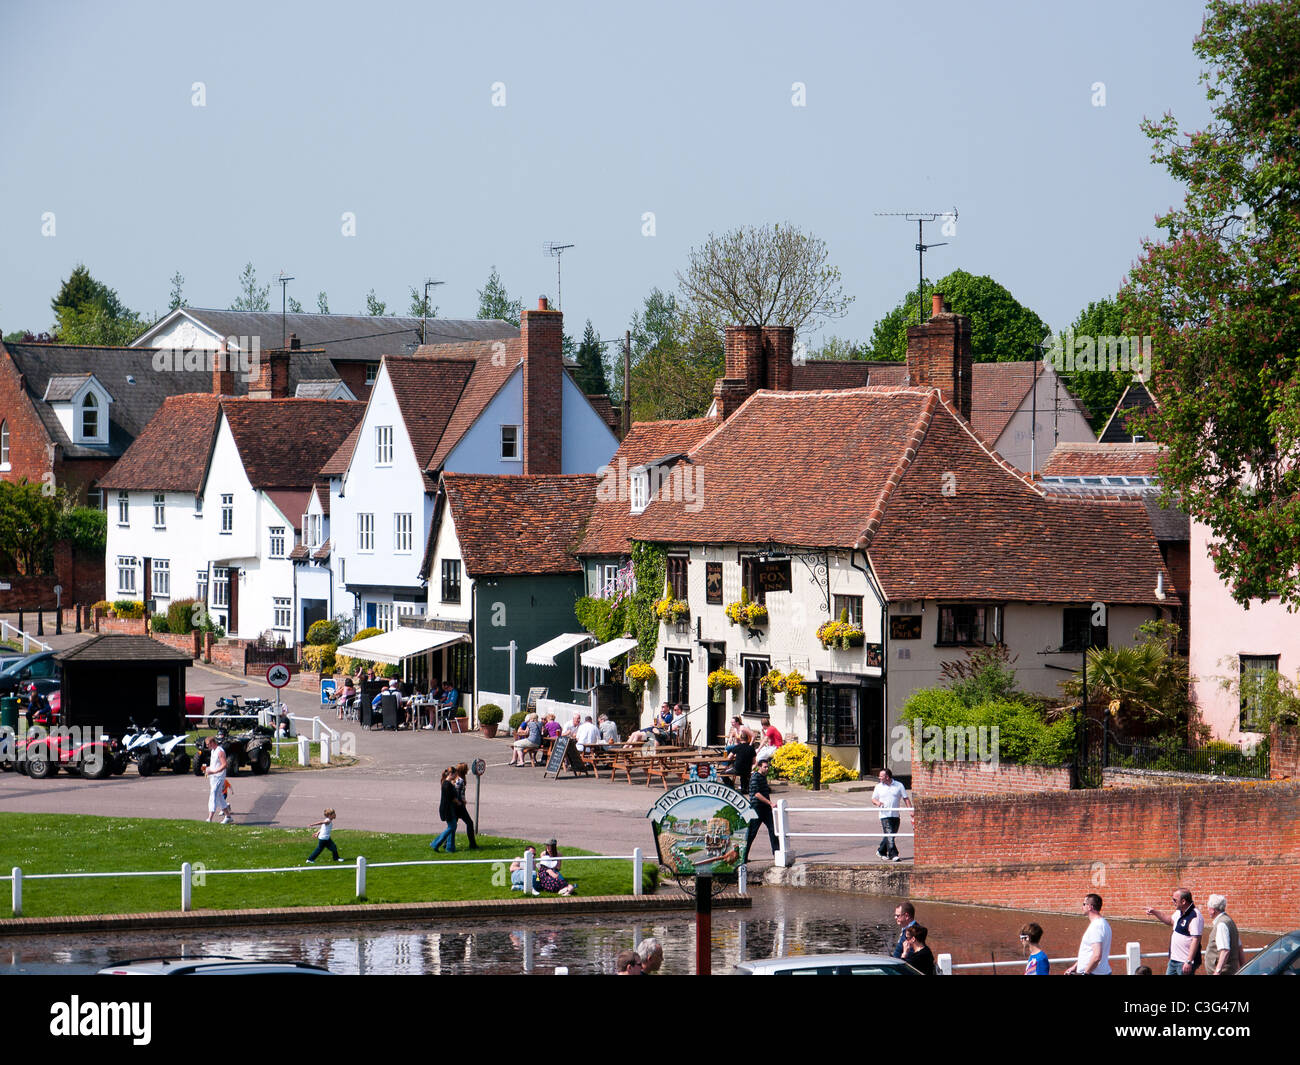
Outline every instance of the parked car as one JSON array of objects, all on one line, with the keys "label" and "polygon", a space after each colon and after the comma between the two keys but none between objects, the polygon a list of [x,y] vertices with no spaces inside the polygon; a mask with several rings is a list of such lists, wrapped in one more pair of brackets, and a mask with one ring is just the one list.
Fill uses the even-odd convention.
[{"label": "parked car", "polygon": [[1294,931],[1279,938],[1271,943],[1250,960],[1239,970],[1237,975],[1300,975],[1300,931]]},{"label": "parked car", "polygon": [[97,975],[165,975],[188,976],[226,975],[337,975],[324,968],[303,962],[282,960],[272,961],[245,960],[226,956],[204,956],[195,958],[150,958],[121,962],[100,970]]},{"label": "parked car", "polygon": [[19,652],[4,652],[0,654],[0,672],[28,656],[25,653]]},{"label": "parked car", "polygon": [[881,954],[823,954],[821,955],[795,956],[742,962],[733,969],[733,975],[920,975],[917,970],[900,959]]},{"label": "parked car", "polygon": [[54,658],[54,652],[46,651],[29,655],[11,664],[0,672],[0,696],[24,694],[29,683],[37,681],[39,690],[48,697],[49,692],[58,689],[61,679],[62,667]]}]

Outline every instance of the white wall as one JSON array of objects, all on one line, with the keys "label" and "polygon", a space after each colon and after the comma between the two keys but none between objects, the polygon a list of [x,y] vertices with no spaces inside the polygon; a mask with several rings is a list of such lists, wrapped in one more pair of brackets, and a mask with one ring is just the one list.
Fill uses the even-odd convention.
[{"label": "white wall", "polygon": [[[523,473],[523,367],[518,367],[448,455],[443,468],[448,472],[476,474],[518,475]],[[500,455],[500,433],[502,425],[514,425],[519,427],[518,437],[520,458],[516,460],[501,460]]]},{"label": "white wall", "polygon": [[[1029,392],[996,441],[995,450],[1007,461],[1027,473],[1031,467],[1031,437],[1035,437],[1034,464],[1040,472],[1056,443],[1095,443],[1097,438],[1075,401],[1068,394],[1062,381],[1058,396],[1056,388],[1058,377],[1050,366],[1044,369],[1037,382],[1037,419],[1033,418],[1035,398]],[[1036,433],[1031,433],[1031,426],[1037,424]],[[1059,437],[1055,434],[1054,425],[1059,432]]]},{"label": "white wall", "polygon": [[[445,506],[437,537],[428,580],[427,596],[427,616],[432,618],[467,622],[471,620],[474,582],[466,572],[449,506]],[[461,600],[459,604],[442,603],[442,563],[444,559],[462,560],[461,569]]]}]

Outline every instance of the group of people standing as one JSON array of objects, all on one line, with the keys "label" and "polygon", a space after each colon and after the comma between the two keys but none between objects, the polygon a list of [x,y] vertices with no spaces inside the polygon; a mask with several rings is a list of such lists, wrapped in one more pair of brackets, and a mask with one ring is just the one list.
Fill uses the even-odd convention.
[{"label": "group of people standing", "polygon": [[456,849],[456,834],[459,823],[463,822],[466,826],[470,849],[477,849],[475,826],[469,814],[465,798],[466,787],[469,771],[467,763],[463,763],[443,769],[440,784],[439,816],[446,826],[443,832],[429,844],[434,851],[440,851],[445,847],[448,853],[454,853]]}]

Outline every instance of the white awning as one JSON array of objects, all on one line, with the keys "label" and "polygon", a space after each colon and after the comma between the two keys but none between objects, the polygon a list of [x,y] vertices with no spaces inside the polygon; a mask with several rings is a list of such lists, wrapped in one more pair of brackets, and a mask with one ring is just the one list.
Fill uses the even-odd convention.
[{"label": "white awning", "polygon": [[596,668],[609,669],[611,661],[637,645],[638,641],[634,638],[625,637],[616,639],[587,651],[581,654],[581,661],[583,665]]},{"label": "white awning", "polygon": [[527,664],[543,666],[555,666],[555,657],[571,648],[595,638],[586,633],[567,633],[556,637],[539,646],[532,649],[527,652],[526,660]]},{"label": "white awning", "polygon": [[337,654],[395,665],[399,665],[405,659],[421,655],[448,645],[471,641],[467,634],[441,630],[433,630],[420,628],[400,627],[388,632],[337,647]]}]

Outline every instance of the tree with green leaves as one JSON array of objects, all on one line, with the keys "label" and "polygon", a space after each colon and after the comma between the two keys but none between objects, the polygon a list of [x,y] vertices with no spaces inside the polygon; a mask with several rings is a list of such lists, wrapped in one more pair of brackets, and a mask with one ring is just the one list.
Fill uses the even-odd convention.
[{"label": "tree with green leaves", "polygon": [[367,293],[366,300],[366,314],[373,316],[381,316],[385,314],[387,307],[386,302],[379,300],[376,296],[373,288]]},{"label": "tree with green leaves", "polygon": [[255,270],[250,260],[246,265],[239,279],[241,295],[232,303],[230,309],[237,311],[255,311],[262,312],[270,310],[269,298],[270,284],[259,287]]},{"label": "tree with green leaves", "polygon": [[126,346],[149,325],[140,315],[124,306],[115,291],[93,277],[83,263],[78,265],[62,284],[51,305],[56,317],[55,331],[62,344]]},{"label": "tree with green leaves", "polygon": [[808,357],[816,360],[837,361],[861,361],[870,358],[870,348],[866,343],[855,342],[836,336],[830,336],[824,340],[820,347]]},{"label": "tree with green leaves", "polygon": [[[722,375],[724,367],[722,340],[714,330],[697,319],[683,314],[675,297],[655,287],[644,300],[642,308],[634,314],[631,323],[632,415],[635,420],[683,419],[704,416],[711,405],[715,379]],[[614,394],[621,396],[623,387],[623,358],[614,359]]]},{"label": "tree with green leaves", "polygon": [[319,291],[317,297],[318,309],[318,313],[325,314],[330,314],[327,295],[324,291]]},{"label": "tree with green leaves", "polygon": [[686,271],[676,274],[687,315],[721,336],[727,325],[791,325],[797,334],[816,329],[825,320],[842,316],[854,299],[843,292],[839,269],[829,264],[829,252],[824,241],[787,223],[761,226],[743,226],[716,237],[713,233],[702,246],[690,250]]},{"label": "tree with green leaves", "polygon": [[[1098,434],[1105,426],[1118,401],[1133,378],[1132,371],[1114,371],[1107,369],[1065,371],[1056,367],[1073,394],[1081,400],[1087,409],[1089,424]],[[1123,316],[1119,306],[1113,299],[1105,298],[1099,301],[1092,301],[1081,311],[1072,324],[1071,328],[1074,338],[1086,336],[1094,338],[1125,336]],[[1062,334],[1060,341],[1061,351],[1065,350],[1066,339],[1071,334]]]},{"label": "tree with green leaves", "polygon": [[1035,312],[1019,303],[1009,291],[989,276],[971,274],[959,268],[937,282],[924,281],[922,295],[912,288],[895,308],[876,323],[871,340],[871,358],[875,360],[905,361],[907,348],[907,328],[930,318],[932,293],[942,292],[953,312],[971,316],[973,361],[1011,361],[1032,360],[1040,356],[1039,345],[1051,331]]},{"label": "tree with green leaves", "polygon": [[287,297],[287,311],[294,313],[302,313],[303,308],[301,303],[293,297]]},{"label": "tree with green leaves", "polygon": [[432,319],[437,317],[439,308],[432,304],[428,296],[424,295],[415,287],[409,287],[410,301],[408,316]]},{"label": "tree with green leaves", "polygon": [[19,573],[26,575],[37,574],[48,570],[59,516],[59,506],[54,496],[43,490],[44,486],[24,478],[16,482],[0,481],[0,556],[8,556],[13,559]]},{"label": "tree with green leaves", "polygon": [[183,286],[186,280],[178,269],[170,280],[171,288],[168,307],[169,310],[175,310],[179,308],[183,305]]},{"label": "tree with green leaves", "polygon": [[608,394],[609,388],[604,365],[604,349],[590,319],[587,319],[581,344],[577,348],[576,356],[577,368],[575,375],[576,382],[585,395]]},{"label": "tree with green leaves", "polygon": [[1184,202],[1156,219],[1164,239],[1147,242],[1118,299],[1132,332],[1153,338],[1155,368],[1150,388],[1158,407],[1136,422],[1164,447],[1159,473],[1166,497],[1178,496],[1184,509],[1212,530],[1214,568],[1242,605],[1276,595],[1289,609],[1300,609],[1300,387],[1300,81],[1300,0],[1253,3],[1212,0],[1193,50],[1207,68],[1202,75],[1213,118],[1204,128],[1184,134],[1172,114],[1143,122],[1155,159],[1187,187]]},{"label": "tree with green leaves", "polygon": [[495,266],[493,266],[483,289],[478,291],[480,303],[476,317],[483,320],[492,319],[505,321],[517,327],[521,324],[522,302],[518,300],[511,300],[502,282]]}]

